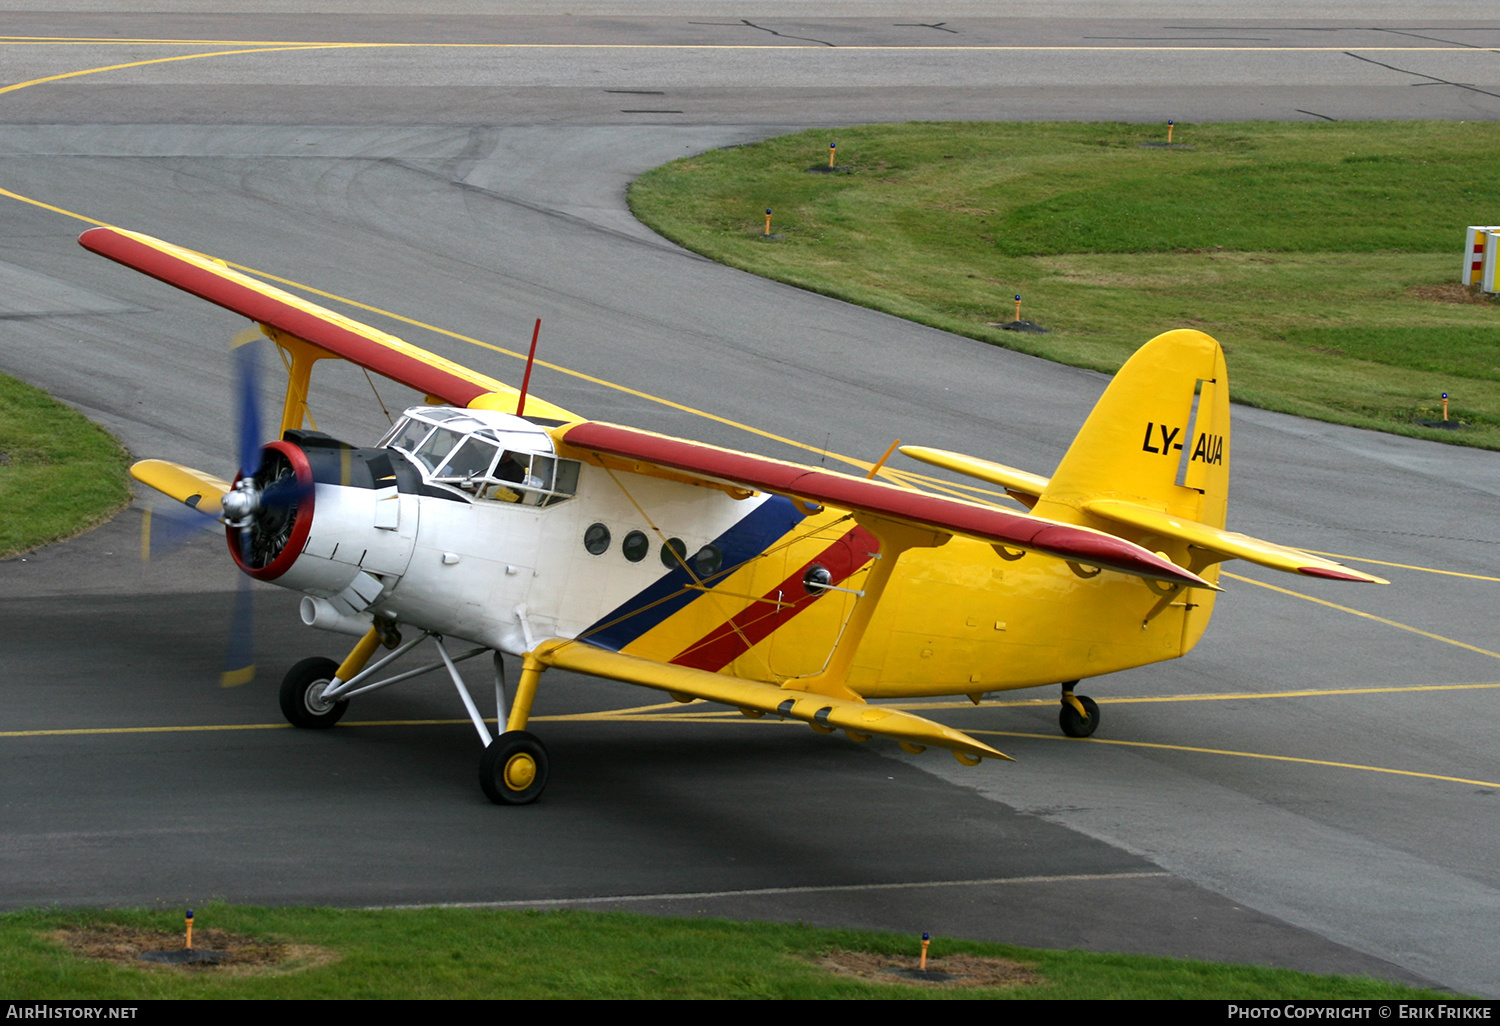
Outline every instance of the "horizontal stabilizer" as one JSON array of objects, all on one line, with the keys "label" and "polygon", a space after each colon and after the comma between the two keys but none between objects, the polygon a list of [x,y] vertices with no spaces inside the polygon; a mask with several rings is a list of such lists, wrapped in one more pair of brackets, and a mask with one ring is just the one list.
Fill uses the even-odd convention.
[{"label": "horizontal stabilizer", "polygon": [[630,683],[749,710],[801,720],[827,732],[840,728],[854,735],[880,734],[912,745],[948,748],[971,759],[985,757],[1013,761],[1010,757],[960,732],[902,710],[809,692],[786,689],[772,685],[626,655],[576,641],[556,640],[543,643],[531,654],[544,665]]},{"label": "horizontal stabilizer", "polygon": [[899,451],[910,458],[1002,487],[1015,498],[1029,506],[1034,505],[1034,500],[1040,497],[1049,482],[1047,478],[1001,464],[954,452],[920,446],[900,446]]},{"label": "horizontal stabilizer", "polygon": [[689,475],[843,509],[856,514],[951,534],[960,534],[1002,546],[1036,552],[1133,576],[1216,590],[1213,585],[1163,557],[1109,533],[956,498],[915,491],[882,482],[606,423],[586,422],[561,429],[558,438],[573,451],[628,458]]},{"label": "horizontal stabilizer", "polygon": [[1102,499],[1086,501],[1082,506],[1091,514],[1138,529],[1180,540],[1198,548],[1217,553],[1226,558],[1237,558],[1280,571],[1321,578],[1381,584],[1390,582],[1303,551],[1202,524],[1134,503]]},{"label": "horizontal stabilizer", "polygon": [[140,481],[206,515],[215,517],[222,516],[222,498],[232,487],[231,483],[203,472],[167,461],[151,459],[135,463],[130,468],[131,475]]}]

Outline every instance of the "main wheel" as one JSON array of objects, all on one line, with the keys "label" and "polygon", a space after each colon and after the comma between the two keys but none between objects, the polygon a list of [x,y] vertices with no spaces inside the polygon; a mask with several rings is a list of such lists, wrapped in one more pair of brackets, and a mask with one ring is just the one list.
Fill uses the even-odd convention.
[{"label": "main wheel", "polygon": [[1082,738],[1091,736],[1097,728],[1100,717],[1098,705],[1091,698],[1084,696],[1075,696],[1089,716],[1085,721],[1069,703],[1064,700],[1059,715],[1059,722],[1062,732],[1069,737]]},{"label": "main wheel", "polygon": [[280,706],[284,716],[292,725],[303,728],[331,728],[344,714],[349,701],[326,701],[322,699],[322,692],[337,673],[339,665],[328,658],[310,658],[297,663],[284,677],[280,690]]},{"label": "main wheel", "polygon": [[509,731],[500,735],[484,750],[480,765],[480,783],[487,797],[494,803],[504,805],[521,805],[536,802],[548,781],[548,758],[546,748],[538,738],[526,731]]}]

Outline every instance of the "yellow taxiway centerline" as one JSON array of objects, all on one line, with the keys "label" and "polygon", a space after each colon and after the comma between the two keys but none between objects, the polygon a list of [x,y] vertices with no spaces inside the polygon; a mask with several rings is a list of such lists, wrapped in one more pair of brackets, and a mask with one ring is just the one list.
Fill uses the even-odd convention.
[{"label": "yellow taxiway centerline", "polygon": [[[1167,696],[1113,696],[1100,705],[1256,700],[1500,689],[1500,682],[1478,682],[1323,689],[1302,689],[1272,692],[1245,692]],[[651,721],[699,721],[721,719],[731,722],[757,722],[730,708],[701,708],[711,704],[697,698],[689,703],[668,702],[589,712],[531,717],[533,722],[579,722],[605,720]],[[282,723],[95,728],[68,728],[10,731],[0,731],[0,738],[79,735],[279,729],[290,725]],[[971,702],[881,702],[893,708],[913,712],[1055,706],[1057,702],[1042,697],[1012,700],[986,700],[977,707]],[[343,721],[339,727],[439,725],[466,724],[469,719],[443,719]],[[1018,734],[1013,736],[1052,736]]]},{"label": "yellow taxiway centerline", "polygon": [[292,44],[257,48],[178,55],[86,69],[33,79],[0,88],[0,95],[41,84],[89,75],[150,65],[203,58],[296,50],[314,50],[334,48],[326,44]]},{"label": "yellow taxiway centerline", "polygon": [[1217,46],[1202,45],[958,44],[915,45],[911,44],[830,46],[824,43],[791,40],[775,43],[571,43],[387,42],[184,39],[0,36],[0,45],[61,46],[131,45],[142,46],[243,46],[296,49],[329,48],[440,49],[719,50],[778,50],[793,49],[836,50],[854,52],[916,51],[921,52],[1120,52],[1163,51],[1335,53],[1364,52],[1462,52],[1493,53],[1489,48],[1459,45],[1421,46]]},{"label": "yellow taxiway centerline", "polygon": [[1443,636],[1332,602],[1234,574],[1224,571],[1223,576],[1240,582],[1254,585],[1287,595],[1299,598],[1356,616],[1368,619],[1438,641],[1491,657],[1500,658],[1500,653],[1488,650]]},{"label": "yellow taxiway centerline", "polygon": [[1500,783],[1480,780],[1367,765],[1278,755],[1156,743],[1094,738],[1075,739],[1058,735],[1000,731],[970,730],[966,733],[978,735],[1063,741],[1081,741],[1098,744],[1174,751],[1284,762],[1395,775],[1500,789]]},{"label": "yellow taxiway centerline", "polygon": [[1500,583],[1500,577],[1496,577],[1443,570],[1429,567],[1403,564],[1360,557],[1355,557],[1331,553],[1321,552],[1310,549],[1303,549],[1308,553],[1327,557],[1342,561],[1359,562],[1471,579]]},{"label": "yellow taxiway centerline", "polygon": [[[1208,693],[1170,696],[1130,696],[1112,697],[1099,704],[1173,703],[1211,701],[1240,701],[1264,699],[1343,696],[1410,692],[1500,689],[1500,682],[1464,683],[1416,685],[1399,685],[1353,688],[1309,689],[1271,692]],[[971,701],[889,703],[905,711],[964,709],[977,708]],[[1031,698],[1008,700],[984,700],[978,708],[1024,707],[1033,705],[1057,706],[1056,698]]]},{"label": "yellow taxiway centerline", "polygon": [[[1385,767],[1271,754],[1127,740],[1091,738],[1078,739],[1040,733],[969,729],[967,733],[976,735],[1098,744],[1240,758],[1256,759],[1408,777],[1500,789],[1500,782],[1488,781]],[[293,729],[289,723],[229,724],[190,726],[107,728],[78,728],[0,732],[0,738],[174,733]],[[695,716],[688,717],[666,713],[651,715],[621,715],[622,711],[533,717],[531,722],[562,722],[597,721],[615,718],[631,722],[670,722],[686,720],[698,724],[708,722],[779,725],[798,728],[801,723],[771,718],[752,720],[734,713],[711,719]],[[336,729],[368,727],[452,726],[469,725],[468,719],[420,719],[380,721],[344,721]]]}]

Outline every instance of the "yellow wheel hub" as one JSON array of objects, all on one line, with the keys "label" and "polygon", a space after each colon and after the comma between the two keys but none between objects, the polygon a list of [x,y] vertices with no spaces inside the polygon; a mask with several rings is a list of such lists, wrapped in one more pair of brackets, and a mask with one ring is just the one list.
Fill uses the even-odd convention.
[{"label": "yellow wheel hub", "polygon": [[523,752],[512,756],[505,764],[503,776],[506,786],[513,791],[523,791],[533,783],[537,774],[537,767],[534,758],[530,755]]}]

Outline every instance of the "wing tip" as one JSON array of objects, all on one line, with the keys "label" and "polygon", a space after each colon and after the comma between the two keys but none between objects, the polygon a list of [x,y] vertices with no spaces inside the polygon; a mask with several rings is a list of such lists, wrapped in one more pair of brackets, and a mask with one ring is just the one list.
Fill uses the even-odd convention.
[{"label": "wing tip", "polygon": [[1322,579],[1346,581],[1358,583],[1372,583],[1382,585],[1390,584],[1388,580],[1354,571],[1317,566],[1303,566],[1297,568],[1297,572],[1302,575]]}]

